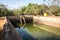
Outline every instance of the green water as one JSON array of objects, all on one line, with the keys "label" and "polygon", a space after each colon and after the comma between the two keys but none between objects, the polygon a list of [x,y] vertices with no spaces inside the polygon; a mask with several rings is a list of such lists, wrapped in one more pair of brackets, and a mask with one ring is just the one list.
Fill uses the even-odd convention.
[{"label": "green water", "polygon": [[[44,30],[33,26],[36,25],[40,27],[43,26],[42,24],[38,24],[34,23],[32,24],[23,24],[21,25],[20,23],[20,29],[18,28],[16,28],[17,32],[22,36],[23,40],[60,40],[60,36],[50,32]],[[48,26],[46,27],[51,27],[49,26]],[[44,26],[46,26],[45,24]],[[18,23],[18,25],[19,25],[19,24]],[[40,26],[40,25],[41,25],[42,26]]]}]

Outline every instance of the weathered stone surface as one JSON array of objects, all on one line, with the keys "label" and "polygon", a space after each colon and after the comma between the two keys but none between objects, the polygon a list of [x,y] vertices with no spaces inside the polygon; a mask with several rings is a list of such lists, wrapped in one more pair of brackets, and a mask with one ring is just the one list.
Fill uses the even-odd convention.
[{"label": "weathered stone surface", "polygon": [[46,25],[53,26],[57,28],[60,28],[60,16],[49,16],[45,17],[41,16],[33,16],[33,21],[36,22],[41,23]]}]

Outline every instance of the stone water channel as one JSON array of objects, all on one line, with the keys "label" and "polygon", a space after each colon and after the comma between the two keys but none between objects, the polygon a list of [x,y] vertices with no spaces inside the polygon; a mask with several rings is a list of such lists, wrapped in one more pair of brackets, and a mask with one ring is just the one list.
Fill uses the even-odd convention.
[{"label": "stone water channel", "polygon": [[[33,23],[29,23],[31,24],[17,24],[20,25],[15,28],[18,33],[20,34],[23,39],[24,40],[60,40],[60,36],[50,32],[44,30],[39,28],[36,28],[39,26],[39,27],[44,26],[42,27],[46,26],[47,27],[51,27],[46,25],[43,26],[43,25],[44,24]],[[36,24],[37,26],[35,27]],[[40,25],[42,26],[40,26],[38,25]],[[60,31],[60,30],[59,29],[59,31]]]},{"label": "stone water channel", "polygon": [[[60,34],[60,29],[53,27],[41,24],[36,23],[32,23],[22,24],[19,23],[19,25],[16,21],[15,24],[14,24],[12,20],[12,24],[16,25],[18,26],[15,26],[15,28],[16,30],[23,39],[24,40],[60,40],[60,35],[59,32]],[[30,22],[30,21],[29,20],[29,22]]]}]

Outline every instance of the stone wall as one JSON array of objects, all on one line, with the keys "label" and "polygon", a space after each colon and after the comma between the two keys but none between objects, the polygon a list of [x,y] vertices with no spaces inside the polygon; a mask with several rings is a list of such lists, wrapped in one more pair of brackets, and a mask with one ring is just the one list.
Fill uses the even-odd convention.
[{"label": "stone wall", "polygon": [[33,22],[37,22],[43,24],[51,26],[58,28],[60,28],[60,17],[56,16],[50,16],[46,17],[40,16],[33,16]]}]

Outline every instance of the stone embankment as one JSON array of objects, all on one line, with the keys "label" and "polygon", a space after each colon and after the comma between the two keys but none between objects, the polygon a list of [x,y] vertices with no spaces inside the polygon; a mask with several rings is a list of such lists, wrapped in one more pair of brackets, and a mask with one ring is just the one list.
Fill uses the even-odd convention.
[{"label": "stone embankment", "polygon": [[45,17],[41,16],[33,16],[33,22],[35,22],[47,25],[52,26],[58,28],[60,28],[60,16],[49,16]]}]

